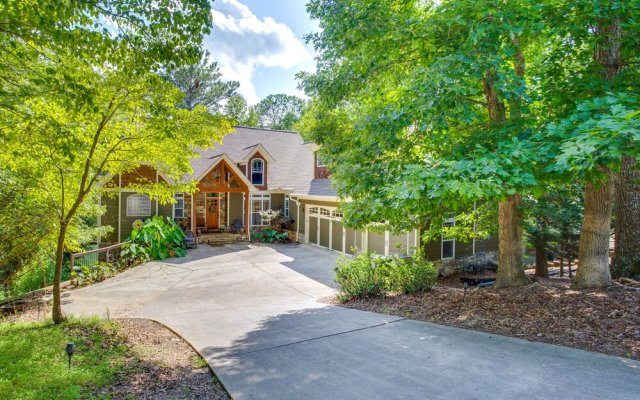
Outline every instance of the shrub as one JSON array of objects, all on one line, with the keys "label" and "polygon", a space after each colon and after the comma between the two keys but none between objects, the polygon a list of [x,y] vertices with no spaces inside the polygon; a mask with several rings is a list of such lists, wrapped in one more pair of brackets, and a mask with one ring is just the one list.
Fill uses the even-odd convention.
[{"label": "shrub", "polygon": [[353,258],[345,256],[339,258],[337,262],[338,266],[335,270],[336,272],[336,281],[341,287],[341,291],[338,295],[339,301],[347,301],[354,298],[375,296],[382,295],[386,292],[386,283],[388,271],[388,265],[387,260],[371,253],[366,252]]},{"label": "shrub", "polygon": [[113,264],[106,262],[99,262],[92,265],[75,265],[71,274],[71,279],[78,279],[78,285],[92,284],[93,283],[99,282],[117,274],[118,270]]},{"label": "shrub", "polygon": [[126,256],[142,257],[139,251],[145,251],[151,259],[158,260],[163,260],[170,257],[182,257],[186,256],[185,234],[176,222],[170,218],[166,218],[161,216],[155,216],[145,221],[140,229],[138,225],[130,234],[130,239],[133,244],[140,245],[142,249],[128,247],[120,254]]},{"label": "shrub", "polygon": [[414,293],[423,292],[431,288],[437,279],[438,271],[432,263],[425,260],[422,254],[417,251],[413,258],[383,257],[367,252],[352,258],[344,256],[337,261],[338,265],[336,269],[336,282],[340,284],[342,290],[338,295],[339,301],[346,301],[359,297],[382,296],[389,292],[406,293]]},{"label": "shrub", "polygon": [[410,294],[424,292],[432,287],[438,276],[438,270],[433,263],[426,261],[419,250],[412,258],[403,258],[395,257],[390,260],[389,274],[388,278],[388,289],[393,292]]},{"label": "shrub", "polygon": [[272,229],[266,229],[261,231],[252,231],[251,236],[251,240],[253,241],[267,243],[277,243],[275,242],[285,243],[289,242],[289,238],[286,232],[281,233],[276,230]]}]

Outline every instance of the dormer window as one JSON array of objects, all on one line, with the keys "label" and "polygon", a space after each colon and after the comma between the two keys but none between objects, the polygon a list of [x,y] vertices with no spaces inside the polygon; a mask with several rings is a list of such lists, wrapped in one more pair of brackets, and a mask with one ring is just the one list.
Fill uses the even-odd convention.
[{"label": "dormer window", "polygon": [[325,167],[325,165],[320,158],[316,152],[316,166],[320,168],[321,167]]},{"label": "dormer window", "polygon": [[264,161],[261,159],[255,159],[251,161],[251,183],[255,185],[264,185]]}]

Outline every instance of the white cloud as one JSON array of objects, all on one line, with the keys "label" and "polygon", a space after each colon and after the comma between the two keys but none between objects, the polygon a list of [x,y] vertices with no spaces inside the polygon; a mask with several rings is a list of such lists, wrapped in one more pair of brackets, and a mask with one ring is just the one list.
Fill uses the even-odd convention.
[{"label": "white cloud", "polygon": [[248,7],[237,0],[217,0],[213,6],[212,14],[214,27],[211,35],[207,40],[208,47],[214,59],[219,63],[220,69],[225,79],[240,81],[239,92],[246,97],[249,103],[255,103],[259,100],[252,79],[256,66],[288,68],[304,65],[311,57],[309,51],[286,24],[276,22],[273,18],[269,17],[262,19],[258,18]]}]

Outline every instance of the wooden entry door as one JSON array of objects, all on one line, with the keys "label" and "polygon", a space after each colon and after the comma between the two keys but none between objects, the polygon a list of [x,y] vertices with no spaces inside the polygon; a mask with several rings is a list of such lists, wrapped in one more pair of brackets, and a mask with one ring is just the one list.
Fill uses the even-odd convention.
[{"label": "wooden entry door", "polygon": [[207,197],[206,202],[206,223],[207,229],[219,229],[219,198],[215,197]]}]

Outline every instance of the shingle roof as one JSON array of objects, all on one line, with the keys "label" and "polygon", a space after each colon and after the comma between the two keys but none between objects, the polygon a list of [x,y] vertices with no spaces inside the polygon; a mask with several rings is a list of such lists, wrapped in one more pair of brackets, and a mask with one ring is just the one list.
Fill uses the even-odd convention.
[{"label": "shingle roof", "polygon": [[329,179],[314,179],[314,161],[312,143],[305,143],[300,134],[295,132],[236,126],[233,132],[224,137],[221,144],[217,144],[211,149],[207,150],[197,149],[202,157],[191,159],[191,165],[194,171],[191,177],[197,178],[213,165],[222,154],[226,154],[233,162],[240,163],[253,151],[258,144],[262,145],[273,159],[267,167],[269,189],[293,189],[294,193],[335,196],[335,192],[329,187]]}]

